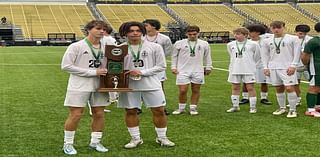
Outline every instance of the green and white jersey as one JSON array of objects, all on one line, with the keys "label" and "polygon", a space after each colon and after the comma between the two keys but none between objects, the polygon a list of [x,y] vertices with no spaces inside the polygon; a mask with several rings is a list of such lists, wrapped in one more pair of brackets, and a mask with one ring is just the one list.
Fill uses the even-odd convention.
[{"label": "green and white jersey", "polygon": [[264,69],[287,69],[290,67],[298,67],[300,61],[301,47],[298,37],[293,35],[285,34],[284,36],[280,38],[276,38],[274,37],[268,38],[262,41],[261,54],[262,61],[263,63]]},{"label": "green and white jersey", "polygon": [[104,45],[102,43],[100,48],[101,52],[99,56],[96,49],[94,50],[99,59],[96,59],[92,53],[91,49],[85,41],[85,39],[84,39],[70,45],[69,46],[66,51],[62,59],[61,68],[69,73],[70,73],[67,90],[70,91],[93,92],[99,87],[99,78],[96,73],[96,69],[101,66],[102,62],[102,58],[104,57],[104,48],[103,50]]},{"label": "green and white jersey", "polygon": [[147,35],[142,38],[146,41],[147,41],[151,42],[156,43],[162,46],[163,50],[164,50],[165,56],[170,56],[172,53],[173,47],[171,46],[173,46],[171,41],[169,37],[163,34],[159,33],[155,36],[156,37],[151,38],[148,36]]},{"label": "green and white jersey", "polygon": [[259,61],[260,57],[260,48],[257,42],[249,40],[246,40],[242,42],[235,41],[229,42],[227,45],[227,49],[230,57],[229,72],[232,74],[255,74],[256,70],[256,63]]},{"label": "green and white jersey", "polygon": [[161,84],[157,76],[158,73],[164,71],[166,68],[165,56],[162,47],[158,44],[146,41],[142,41],[142,42],[141,46],[137,45],[133,45],[129,46],[128,50],[128,54],[126,58],[125,59],[125,70],[132,70],[136,69],[141,71],[142,73],[141,78],[142,79],[138,80],[129,79],[129,88],[133,89],[134,90],[144,91],[157,90],[162,89]]},{"label": "green and white jersey", "polygon": [[[304,48],[307,42],[311,39],[312,39],[312,37],[308,35],[307,35],[303,38],[299,38],[299,39],[301,46],[301,52],[304,52]],[[299,68],[300,67],[304,66],[303,65],[302,61],[301,60],[300,58]]]},{"label": "green and white jersey", "polygon": [[174,48],[172,56],[172,62],[171,69],[177,69],[178,72],[204,72],[204,68],[208,70],[212,70],[211,50],[209,45],[206,41],[198,39],[194,43],[190,42],[187,38],[182,40],[178,41],[174,44]]},{"label": "green and white jersey", "polygon": [[313,75],[320,75],[320,37],[318,36],[317,36],[312,39],[306,44],[304,49],[304,53],[307,53],[311,55],[310,60],[309,66],[310,74]]}]

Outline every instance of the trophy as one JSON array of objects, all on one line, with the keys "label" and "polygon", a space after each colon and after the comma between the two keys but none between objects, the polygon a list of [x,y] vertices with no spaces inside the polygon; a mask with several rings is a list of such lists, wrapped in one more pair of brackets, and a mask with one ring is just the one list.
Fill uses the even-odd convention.
[{"label": "trophy", "polygon": [[98,89],[98,92],[127,92],[133,90],[128,88],[129,78],[129,74],[126,73],[126,70],[124,70],[124,59],[125,57],[128,53],[128,45],[123,45],[119,46],[113,45],[106,45],[105,50],[105,55],[104,62],[103,66],[108,70],[108,73],[104,76],[100,76],[100,85]]}]

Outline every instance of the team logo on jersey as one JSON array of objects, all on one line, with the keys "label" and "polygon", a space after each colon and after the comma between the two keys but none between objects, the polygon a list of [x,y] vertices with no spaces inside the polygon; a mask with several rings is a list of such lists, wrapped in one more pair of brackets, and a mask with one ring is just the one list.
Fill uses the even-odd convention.
[{"label": "team logo on jersey", "polygon": [[88,54],[88,52],[86,51],[82,54]]},{"label": "team logo on jersey", "polygon": [[148,53],[145,51],[144,51],[140,54],[144,57],[148,56]]},{"label": "team logo on jersey", "polygon": [[120,56],[122,54],[122,50],[119,48],[114,48],[111,50],[111,54],[115,56]]}]

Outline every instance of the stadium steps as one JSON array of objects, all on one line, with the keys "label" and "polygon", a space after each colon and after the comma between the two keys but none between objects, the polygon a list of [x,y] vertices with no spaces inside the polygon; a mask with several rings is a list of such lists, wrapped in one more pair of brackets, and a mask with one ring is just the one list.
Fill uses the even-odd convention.
[{"label": "stadium steps", "polygon": [[290,3],[289,3],[291,6],[303,14],[311,19],[314,19],[312,20],[320,22],[320,17],[318,17],[313,14],[299,5],[298,4]]},{"label": "stadium steps", "polygon": [[158,6],[169,15],[179,23],[180,25],[185,26],[189,25],[186,21],[179,16],[177,14],[175,11],[168,7],[164,4],[162,3],[158,3]]},{"label": "stadium steps", "polygon": [[228,4],[225,3],[225,5],[231,9],[236,12],[240,15],[246,18],[245,24],[243,25],[247,25],[255,23],[263,23],[257,19],[249,14],[248,14],[244,12],[238,8],[235,7],[235,6]]},{"label": "stadium steps", "polygon": [[301,8],[301,11],[302,9],[304,13],[308,14],[312,17],[313,17],[315,21],[320,22],[320,3],[300,3],[296,6],[299,8]]}]

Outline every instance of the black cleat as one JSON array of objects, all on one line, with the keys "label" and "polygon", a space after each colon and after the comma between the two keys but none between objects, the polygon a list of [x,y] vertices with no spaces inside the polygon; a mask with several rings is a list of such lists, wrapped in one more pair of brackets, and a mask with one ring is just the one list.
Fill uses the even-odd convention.
[{"label": "black cleat", "polygon": [[249,99],[243,99],[238,103],[241,105],[243,105],[249,103]]},{"label": "black cleat", "polygon": [[142,113],[142,109],[136,108],[137,112],[138,115]]},{"label": "black cleat", "polygon": [[273,103],[271,102],[267,99],[261,99],[261,101],[260,102],[265,105],[271,105]]},{"label": "black cleat", "polygon": [[166,115],[170,115],[170,112],[167,111],[167,109],[164,109],[164,111]]}]

